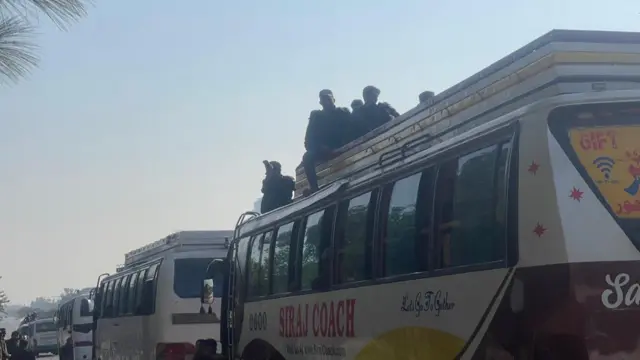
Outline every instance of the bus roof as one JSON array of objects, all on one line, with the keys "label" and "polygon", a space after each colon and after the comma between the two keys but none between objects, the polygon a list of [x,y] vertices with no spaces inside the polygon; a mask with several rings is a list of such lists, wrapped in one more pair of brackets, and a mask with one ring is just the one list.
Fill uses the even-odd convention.
[{"label": "bus roof", "polygon": [[[422,103],[399,117],[338,150],[335,157],[317,167],[318,182],[322,186],[347,177],[351,180],[368,175],[377,168],[386,166],[411,154],[429,147],[440,141],[460,134],[523,106],[560,94],[601,91],[603,86],[610,90],[640,87],[639,83],[628,81],[640,72],[640,33],[596,31],[553,30],[450,88]],[[296,170],[296,195],[300,196],[307,186],[306,177],[302,168]]]}]

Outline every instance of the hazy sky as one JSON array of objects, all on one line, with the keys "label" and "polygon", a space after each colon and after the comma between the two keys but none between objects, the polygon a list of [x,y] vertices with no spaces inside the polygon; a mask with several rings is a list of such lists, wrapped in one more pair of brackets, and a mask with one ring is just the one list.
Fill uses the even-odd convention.
[{"label": "hazy sky", "polygon": [[40,68],[16,86],[0,87],[0,227],[1,233],[0,283],[14,302],[26,302],[38,295],[56,295],[64,287],[87,287],[94,283],[98,274],[110,270],[123,261],[123,253],[179,230],[231,228],[242,211],[250,209],[259,194],[263,159],[280,160],[286,172],[292,175],[303,151],[302,140],[310,109],[317,108],[317,90],[331,88],[340,104],[347,107],[365,85],[373,84],[382,89],[381,97],[402,112],[415,105],[422,90],[441,91],[551,29],[568,28],[640,31],[640,3],[634,1],[585,2],[576,0],[398,1],[331,0],[319,1],[138,1],[98,1],[88,17],[66,33],[56,31],[42,18]]}]

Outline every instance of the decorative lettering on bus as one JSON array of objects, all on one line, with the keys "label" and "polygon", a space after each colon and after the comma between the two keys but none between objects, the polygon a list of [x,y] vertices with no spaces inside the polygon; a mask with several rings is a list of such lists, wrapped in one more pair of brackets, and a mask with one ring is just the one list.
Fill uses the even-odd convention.
[{"label": "decorative lettering on bus", "polygon": [[355,337],[354,324],[356,299],[344,299],[342,300],[300,304],[281,307],[279,314],[280,319],[279,336],[287,338],[293,338],[308,337],[310,333],[315,337],[325,337],[330,338],[343,337],[350,338]]},{"label": "decorative lettering on bus", "polygon": [[640,306],[640,284],[634,283],[627,287],[630,281],[630,276],[625,273],[620,273],[613,277],[609,273],[605,277],[605,281],[610,288],[603,291],[601,297],[602,304],[609,309],[617,309],[621,307]]},{"label": "decorative lettering on bus", "polygon": [[432,291],[418,292],[414,297],[410,297],[408,293],[402,297],[401,312],[412,312],[417,317],[426,312],[434,313],[438,317],[442,311],[449,311],[454,309],[456,303],[449,301],[448,292],[444,292],[440,290]]}]

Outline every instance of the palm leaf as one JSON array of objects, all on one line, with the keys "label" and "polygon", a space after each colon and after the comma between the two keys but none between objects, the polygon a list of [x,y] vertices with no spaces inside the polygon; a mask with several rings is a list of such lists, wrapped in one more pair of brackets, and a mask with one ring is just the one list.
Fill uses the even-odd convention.
[{"label": "palm leaf", "polygon": [[36,45],[29,41],[34,29],[30,20],[38,20],[40,14],[45,14],[59,29],[66,30],[68,26],[86,15],[88,6],[92,0],[0,0],[0,84],[8,80],[15,82],[26,75],[37,63],[38,59],[35,54]]},{"label": "palm leaf", "polygon": [[33,28],[29,24],[19,17],[13,17],[0,20],[0,84],[8,80],[16,82],[21,78],[27,75],[30,69],[37,65],[37,57],[34,55],[35,45],[29,41],[29,37],[33,32]]}]

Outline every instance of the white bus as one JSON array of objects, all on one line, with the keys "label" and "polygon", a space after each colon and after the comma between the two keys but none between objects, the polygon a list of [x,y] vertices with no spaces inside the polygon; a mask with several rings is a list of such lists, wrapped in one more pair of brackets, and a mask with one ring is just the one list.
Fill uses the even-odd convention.
[{"label": "white bus", "polygon": [[66,344],[68,337],[72,340],[74,359],[77,360],[92,359],[93,341],[93,317],[94,305],[93,300],[90,299],[88,294],[84,295],[80,295],[59,305],[56,315],[57,339],[58,350]]},{"label": "white bus", "polygon": [[151,359],[171,357],[171,359],[187,358],[194,353],[196,340],[209,331],[213,323],[219,329],[219,318],[193,313],[200,303],[200,291],[203,274],[210,262],[215,258],[225,258],[232,231],[181,231],[125,255],[125,265],[117,270],[116,274],[110,275],[102,280],[97,291],[96,302],[98,311],[97,326],[95,335],[96,357],[104,360],[128,358]]},{"label": "white bus", "polygon": [[[239,223],[229,255],[230,275],[224,287],[232,297],[223,308],[223,353],[229,360],[304,359],[394,359],[467,360],[494,359],[547,360],[640,359],[640,68],[640,33],[553,31],[339,151],[335,158],[317,168],[321,189],[286,206]],[[298,195],[306,185],[303,172],[297,172]]]},{"label": "white bus", "polygon": [[58,354],[57,337],[56,326],[53,318],[46,318],[44,319],[37,319],[29,323],[29,346],[36,356],[40,354],[47,353]]}]

